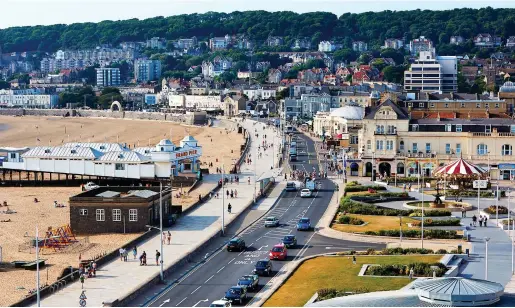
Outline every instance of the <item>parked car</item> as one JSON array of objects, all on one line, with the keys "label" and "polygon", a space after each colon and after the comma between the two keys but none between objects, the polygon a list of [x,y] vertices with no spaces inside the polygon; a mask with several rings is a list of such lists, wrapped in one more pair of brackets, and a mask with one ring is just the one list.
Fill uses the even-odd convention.
[{"label": "parked car", "polygon": [[232,306],[230,301],[225,299],[220,299],[222,300],[217,300],[212,302],[210,306],[211,307],[230,307]]},{"label": "parked car", "polygon": [[236,238],[231,239],[227,245],[227,251],[231,252],[232,251],[241,251],[245,250],[246,246],[245,241],[242,239],[238,237],[234,237]]},{"label": "parked car", "polygon": [[278,227],[279,225],[279,219],[276,217],[267,217],[265,220],[264,226],[267,227]]},{"label": "parked car", "polygon": [[286,246],[282,243],[276,245],[270,250],[269,255],[269,259],[272,260],[282,260],[282,261],[286,260],[287,256],[287,250]]},{"label": "parked car", "polygon": [[295,236],[293,235],[287,235],[283,238],[282,242],[287,248],[294,247],[297,245],[297,240]]},{"label": "parked car", "polygon": [[306,188],[304,189],[302,189],[300,194],[301,198],[307,197],[311,197],[312,195],[311,190]]},{"label": "parked car", "polygon": [[261,276],[267,275],[265,276],[270,276],[272,272],[272,261],[268,260],[264,259],[266,260],[258,260],[255,266],[254,273]]},{"label": "parked car", "polygon": [[253,275],[245,275],[241,277],[238,281],[238,286],[246,287],[248,291],[249,290],[255,290],[258,288],[259,284],[259,276],[255,274],[251,274]]},{"label": "parked car", "polygon": [[232,302],[236,302],[240,304],[243,304],[247,299],[247,292],[245,287],[239,286],[234,286],[227,290],[224,298]]},{"label": "parked car", "polygon": [[92,182],[89,182],[84,185],[84,189],[87,191],[98,188],[99,186]]},{"label": "parked car", "polygon": [[298,231],[307,231],[311,230],[310,218],[301,218],[297,224],[297,226],[296,226]]}]

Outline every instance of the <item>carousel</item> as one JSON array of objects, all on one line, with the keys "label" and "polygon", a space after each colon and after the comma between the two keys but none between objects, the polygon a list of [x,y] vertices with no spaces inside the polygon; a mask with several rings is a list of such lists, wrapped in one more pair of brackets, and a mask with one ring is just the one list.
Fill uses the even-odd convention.
[{"label": "carousel", "polygon": [[[438,183],[444,183],[444,190],[448,185],[454,185],[460,192],[472,186],[474,180],[487,179],[488,174],[485,170],[478,166],[470,163],[461,158],[444,166],[438,169],[434,172],[434,176],[439,179]],[[435,203],[441,203],[439,191],[439,185],[437,185],[437,193],[435,197]]]}]

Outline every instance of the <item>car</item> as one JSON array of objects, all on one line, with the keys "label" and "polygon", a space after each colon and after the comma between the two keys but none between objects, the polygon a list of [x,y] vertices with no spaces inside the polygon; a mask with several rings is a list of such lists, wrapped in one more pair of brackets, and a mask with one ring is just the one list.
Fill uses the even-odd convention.
[{"label": "car", "polygon": [[286,260],[287,256],[287,249],[285,245],[281,243],[276,245],[270,250],[269,255],[269,259],[272,260],[276,259],[277,260]]},{"label": "car", "polygon": [[259,276],[255,274],[251,274],[253,275],[245,275],[241,277],[238,281],[238,286],[246,287],[248,291],[249,290],[255,290],[258,288],[259,284]]},{"label": "car", "polygon": [[283,238],[282,242],[287,248],[294,247],[297,245],[297,240],[295,236],[293,235],[287,235]]},{"label": "car", "polygon": [[92,182],[89,182],[87,183],[83,186],[85,190],[89,191],[90,190],[98,188],[99,186]]},{"label": "car", "polygon": [[257,261],[255,266],[254,273],[261,276],[270,276],[272,272],[272,261],[264,259],[265,260],[261,260]]},{"label": "car", "polygon": [[312,195],[311,190],[306,188],[304,189],[302,189],[300,194],[301,198],[307,197],[311,197]]},{"label": "car", "polygon": [[238,237],[234,237],[228,242],[227,246],[227,250],[228,252],[235,251],[244,251],[246,247],[245,241],[242,239]]},{"label": "car", "polygon": [[232,306],[230,301],[225,299],[220,299],[222,300],[217,300],[212,302],[210,306],[211,307],[230,307]]},{"label": "car", "polygon": [[302,218],[298,221],[297,226],[296,225],[298,231],[309,231],[311,228],[310,220],[311,219],[303,217],[305,218]]},{"label": "car", "polygon": [[297,191],[297,187],[295,183],[296,182],[287,182],[285,190],[288,191]]},{"label": "car", "polygon": [[278,227],[279,225],[279,219],[275,217],[268,217],[265,219],[264,226],[267,227]]},{"label": "car", "polygon": [[245,287],[239,286],[233,286],[226,291],[225,295],[225,299],[226,299],[232,302],[236,302],[240,304],[243,304],[247,299],[247,291]]}]

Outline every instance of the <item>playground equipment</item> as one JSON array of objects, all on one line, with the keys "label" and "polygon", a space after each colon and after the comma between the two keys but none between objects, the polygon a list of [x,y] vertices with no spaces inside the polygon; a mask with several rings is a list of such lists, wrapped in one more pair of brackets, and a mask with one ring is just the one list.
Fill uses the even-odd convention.
[{"label": "playground equipment", "polygon": [[57,252],[78,241],[77,240],[71,229],[70,225],[66,225],[56,228],[48,227],[48,228],[45,234],[45,237],[40,240],[39,241],[40,252],[44,253],[47,250],[52,250],[52,248],[54,252]]}]

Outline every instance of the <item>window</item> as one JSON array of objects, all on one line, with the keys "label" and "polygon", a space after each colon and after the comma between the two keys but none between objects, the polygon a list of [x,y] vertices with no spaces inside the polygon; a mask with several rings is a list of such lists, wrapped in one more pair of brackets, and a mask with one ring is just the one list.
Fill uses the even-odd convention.
[{"label": "window", "polygon": [[435,103],[430,103],[430,107],[433,108],[435,107]]},{"label": "window", "polygon": [[376,128],[376,133],[379,134],[384,134],[384,125],[377,125]]},{"label": "window", "polygon": [[430,143],[426,143],[426,153],[429,153],[427,154],[431,153],[431,144]]},{"label": "window", "polygon": [[477,154],[480,155],[487,155],[488,153],[488,149],[487,145],[483,144],[479,144],[477,147]]},{"label": "window", "polygon": [[447,154],[451,154],[451,151],[450,144],[446,144],[445,147],[445,153]]},{"label": "window", "polygon": [[449,108],[449,103],[445,103],[444,106],[445,108]]},{"label": "window", "polygon": [[457,143],[459,144],[456,144],[456,154],[461,154],[461,144]]},{"label": "window", "polygon": [[404,168],[405,168],[403,163],[398,163],[397,168],[397,174],[404,174]]},{"label": "window", "polygon": [[481,108],[481,103],[476,103],[476,108]]},{"label": "window", "polygon": [[82,216],[87,216],[88,214],[88,210],[86,209],[80,209],[79,211],[79,215]]},{"label": "window", "polygon": [[417,143],[413,143],[412,145],[412,149],[413,153],[417,153],[418,151],[418,145]]},{"label": "window", "polygon": [[511,133],[515,133],[515,125],[511,125],[510,127],[510,131]]},{"label": "window", "polygon": [[350,140],[350,144],[358,144],[358,136],[351,136]]},{"label": "window", "polygon": [[15,159],[16,157],[16,153],[10,153],[10,157],[11,159]]},{"label": "window", "polygon": [[460,105],[461,108],[465,108],[465,103],[462,102]]},{"label": "window", "polygon": [[404,141],[400,141],[400,146],[399,147],[400,151],[403,151],[404,149]]},{"label": "window", "polygon": [[386,143],[386,150],[393,150],[393,141],[391,140],[387,140]]},{"label": "window", "polygon": [[499,103],[495,103],[495,108],[499,108],[500,106],[500,104]]},{"label": "window", "polygon": [[129,209],[129,221],[134,222],[136,222],[138,217],[137,216],[137,209]]},{"label": "window", "polygon": [[384,144],[382,140],[376,140],[376,150],[383,150],[383,146]]},{"label": "window", "polygon": [[504,144],[502,147],[501,154],[503,156],[511,156],[512,154],[512,146],[508,144]]},{"label": "window", "polygon": [[452,130],[452,125],[450,124],[446,124],[445,127],[445,131],[447,132],[451,132]]},{"label": "window", "polygon": [[412,131],[419,131],[419,125],[417,124],[413,124],[412,127]]},{"label": "window", "polygon": [[462,125],[461,124],[457,124],[456,127],[456,132],[462,132]]},{"label": "window", "polygon": [[489,103],[485,103],[485,108],[489,108]]},{"label": "window", "polygon": [[125,164],[117,163],[115,165],[115,170],[119,171],[121,170],[125,170]]},{"label": "window", "polygon": [[97,209],[96,212],[96,221],[105,221],[105,210],[103,209]]},{"label": "window", "polygon": [[424,107],[424,103],[419,103],[419,108],[423,108]]},{"label": "window", "polygon": [[119,209],[113,209],[112,212],[112,220],[115,221],[121,221],[121,210]]},{"label": "window", "polygon": [[371,140],[367,140],[367,150],[371,150]]},{"label": "window", "polygon": [[485,125],[485,133],[491,133],[491,125]]}]

